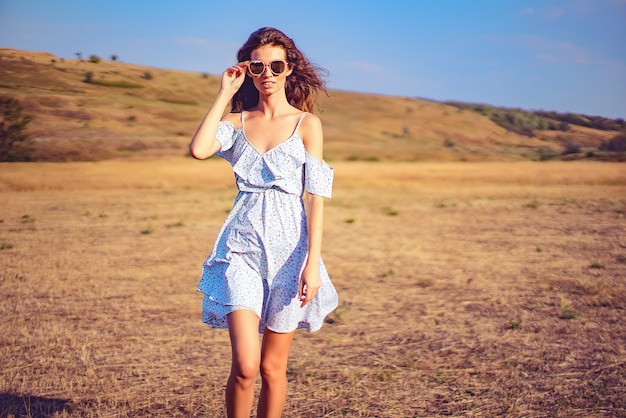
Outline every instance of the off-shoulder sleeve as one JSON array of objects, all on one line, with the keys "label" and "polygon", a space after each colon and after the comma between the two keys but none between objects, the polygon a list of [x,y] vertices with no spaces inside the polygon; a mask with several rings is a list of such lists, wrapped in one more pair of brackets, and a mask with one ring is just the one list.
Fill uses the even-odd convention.
[{"label": "off-shoulder sleeve", "polygon": [[224,152],[230,149],[234,142],[234,137],[236,129],[235,125],[233,123],[226,121],[220,121],[218,125],[216,136],[216,140],[220,143],[221,147],[220,152]]},{"label": "off-shoulder sleeve", "polygon": [[309,193],[327,198],[331,198],[332,194],[332,188],[334,176],[334,172],[333,168],[323,161],[319,161],[308,153],[306,153],[305,170],[305,188]]}]

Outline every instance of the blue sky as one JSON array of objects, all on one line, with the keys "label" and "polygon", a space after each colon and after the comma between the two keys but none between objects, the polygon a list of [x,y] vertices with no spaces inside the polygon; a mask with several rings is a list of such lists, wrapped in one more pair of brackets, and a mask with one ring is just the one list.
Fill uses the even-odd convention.
[{"label": "blue sky", "polygon": [[131,0],[0,0],[0,46],[52,53],[60,57],[75,58],[78,51],[85,56],[95,54],[107,59],[115,53],[121,61],[152,66],[218,74],[235,60],[236,51],[251,32],[262,26],[274,26],[286,32],[312,61],[329,70],[328,87],[332,89],[444,100],[488,103],[501,106],[576,112],[602,116],[626,118],[626,0],[397,0],[375,1],[341,0],[293,1]]}]

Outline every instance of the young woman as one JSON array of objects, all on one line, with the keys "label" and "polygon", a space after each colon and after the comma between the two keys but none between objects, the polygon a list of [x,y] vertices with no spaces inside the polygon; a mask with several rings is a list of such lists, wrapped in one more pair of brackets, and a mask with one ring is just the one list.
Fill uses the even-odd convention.
[{"label": "young woman", "polygon": [[[199,288],[204,294],[203,321],[215,328],[228,327],[232,352],[232,366],[226,389],[226,407],[229,417],[249,417],[254,399],[254,382],[260,368],[262,385],[257,409],[259,417],[281,417],[287,390],[286,373],[290,346],[297,327],[315,331],[321,328],[324,318],[337,306],[338,297],[321,259],[323,198],[331,198],[333,171],[323,160],[323,135],[321,120],[312,113],[318,91],[325,91],[324,84],[317,70],[286,35],[277,29],[265,27],[253,32],[237,54],[238,63],[224,71],[217,97],[191,141],[190,154],[197,159],[205,159],[215,154],[232,163],[239,193],[210,254],[204,264]],[[223,116],[230,103],[230,113]]]}]

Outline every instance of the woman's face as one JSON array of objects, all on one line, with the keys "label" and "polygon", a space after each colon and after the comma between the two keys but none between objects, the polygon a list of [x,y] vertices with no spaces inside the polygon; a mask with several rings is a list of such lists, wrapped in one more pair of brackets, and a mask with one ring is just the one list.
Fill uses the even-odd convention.
[{"label": "woman's face", "polygon": [[[264,45],[252,51],[250,62],[261,61],[265,66],[259,76],[254,76],[248,73],[252,78],[255,86],[260,94],[269,95],[284,89],[287,76],[292,73],[292,69],[286,64],[286,52],[282,47],[270,45]],[[279,74],[275,74],[272,70],[271,63],[275,61],[281,61],[285,63],[284,70]],[[280,63],[273,66],[275,70],[280,67]],[[260,67],[259,62],[255,66]]]}]

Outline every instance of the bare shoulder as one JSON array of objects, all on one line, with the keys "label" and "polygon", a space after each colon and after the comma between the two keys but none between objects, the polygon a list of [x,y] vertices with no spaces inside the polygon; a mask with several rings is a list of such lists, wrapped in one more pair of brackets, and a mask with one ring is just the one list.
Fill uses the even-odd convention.
[{"label": "bare shoulder", "polygon": [[222,119],[222,121],[226,121],[232,123],[238,129],[242,128],[241,127],[241,113],[227,113]]},{"label": "bare shoulder", "polygon": [[301,129],[303,133],[310,131],[322,130],[322,123],[320,118],[316,115],[312,113],[306,113],[302,121],[301,125]]},{"label": "bare shoulder", "polygon": [[320,160],[322,159],[323,149],[323,129],[321,119],[316,115],[308,112],[303,119],[300,128],[300,135],[307,150],[311,155]]}]

